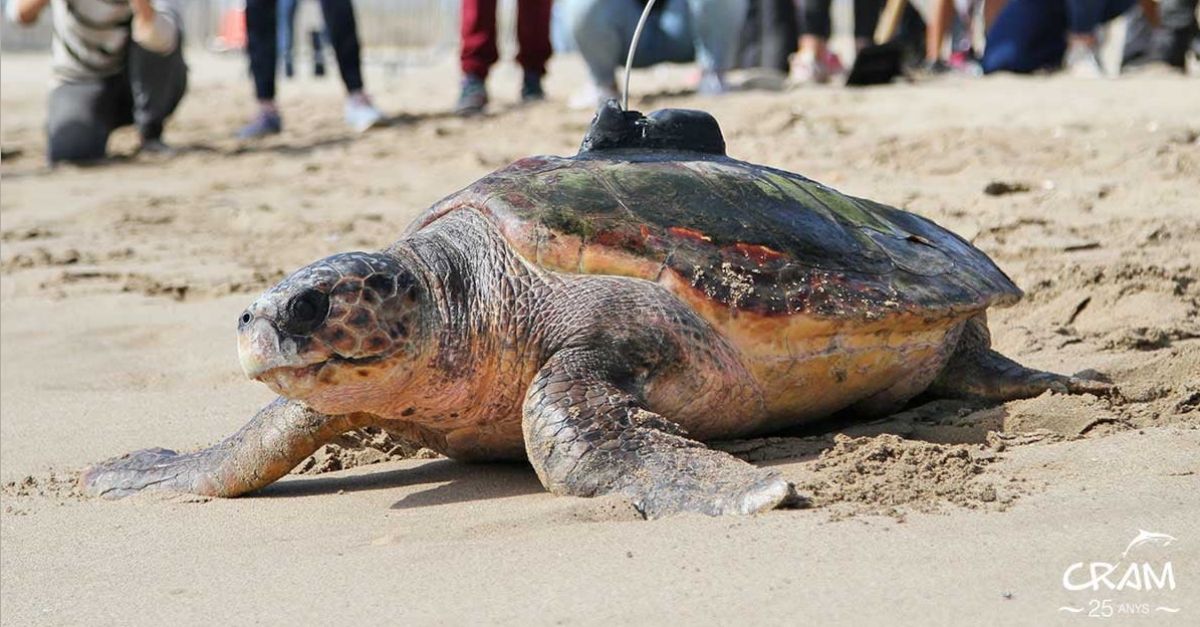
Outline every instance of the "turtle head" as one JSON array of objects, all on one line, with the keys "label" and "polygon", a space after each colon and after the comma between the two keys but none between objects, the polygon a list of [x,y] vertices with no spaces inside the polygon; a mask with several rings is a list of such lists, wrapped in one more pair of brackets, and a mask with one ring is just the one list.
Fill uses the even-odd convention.
[{"label": "turtle head", "polygon": [[353,252],[334,255],[300,269],[263,294],[241,314],[238,323],[238,349],[241,365],[247,377],[261,381],[283,396],[304,401],[321,412],[337,414],[363,410],[373,396],[384,395],[397,378],[410,376],[413,362],[422,347],[423,291],[415,276],[400,259],[386,253]]}]

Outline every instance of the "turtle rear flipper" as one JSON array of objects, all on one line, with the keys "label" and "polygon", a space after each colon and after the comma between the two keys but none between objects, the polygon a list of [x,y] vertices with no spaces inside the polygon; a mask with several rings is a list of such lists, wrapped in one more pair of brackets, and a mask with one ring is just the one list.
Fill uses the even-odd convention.
[{"label": "turtle rear flipper", "polygon": [[929,391],[938,396],[952,398],[974,398],[999,402],[1036,397],[1047,391],[1075,394],[1092,394],[1098,396],[1110,396],[1117,393],[1116,387],[1108,383],[1028,368],[990,348],[991,340],[985,313],[980,313],[966,322],[953,354],[940,374],[930,386]]},{"label": "turtle rear flipper", "polygon": [[365,425],[370,419],[364,415],[326,416],[298,402],[281,398],[261,409],[248,424],[216,445],[196,452],[182,454],[163,448],[147,449],[99,463],[84,470],[78,482],[86,495],[108,498],[121,498],[148,490],[223,497],[234,497],[263,487],[283,476],[321,446],[344,432]]},{"label": "turtle rear flipper", "polygon": [[792,485],[775,472],[763,470],[687,437],[678,425],[644,408],[641,401],[612,382],[616,378],[601,365],[606,361],[587,349],[569,349],[553,356],[537,375],[525,396],[523,428],[529,458],[544,486],[553,493],[587,497],[616,493],[625,494],[647,519],[680,512],[693,512],[711,515],[751,514],[801,502]]}]

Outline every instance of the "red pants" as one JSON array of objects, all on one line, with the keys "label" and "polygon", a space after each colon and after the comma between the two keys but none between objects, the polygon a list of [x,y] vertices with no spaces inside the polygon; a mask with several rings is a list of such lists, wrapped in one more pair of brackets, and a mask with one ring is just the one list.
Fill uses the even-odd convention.
[{"label": "red pants", "polygon": [[[463,0],[461,16],[461,68],[463,73],[486,78],[491,66],[499,59],[496,30],[496,10],[497,0]],[[552,53],[550,36],[551,0],[517,0],[517,35],[519,50],[516,60],[528,73],[545,74],[545,65]]]}]

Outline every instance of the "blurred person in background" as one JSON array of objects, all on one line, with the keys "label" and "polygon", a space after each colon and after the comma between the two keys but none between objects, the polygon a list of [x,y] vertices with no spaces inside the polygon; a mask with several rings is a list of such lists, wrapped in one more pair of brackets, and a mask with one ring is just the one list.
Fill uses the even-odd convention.
[{"label": "blurred person in background", "polygon": [[[633,67],[641,68],[663,63],[697,63],[701,72],[696,91],[704,96],[726,92],[725,72],[731,67],[748,8],[746,0],[658,0],[653,8],[633,57]],[[618,96],[615,79],[616,68],[624,66],[637,24],[646,4],[646,0],[559,0],[566,22],[587,65],[591,83],[570,101],[573,108],[592,108]]]},{"label": "blurred person in background", "polygon": [[[969,75],[978,75],[982,73],[972,40],[972,34],[975,15],[982,0],[933,0],[928,4],[925,60],[923,69],[929,73],[938,74],[949,72],[957,72]],[[950,52],[948,57],[942,57],[943,45],[948,32],[950,36]]]},{"label": "blurred person in background", "polygon": [[[278,50],[277,31],[278,25],[276,0],[246,0],[247,50],[258,103],[258,110],[252,121],[236,134],[242,139],[252,139],[282,132],[282,120],[275,99]],[[321,0],[322,14],[329,33],[341,76],[347,92],[344,113],[345,122],[356,132],[364,132],[380,122],[384,117],[372,104],[364,89],[361,68],[360,47],[352,0]]]},{"label": "blurred person in background", "polygon": [[1130,9],[1139,0],[1009,0],[1000,10],[988,31],[982,65],[985,73],[1005,71],[1020,73],[1062,69],[1074,76],[1096,78],[1106,76],[1099,55],[1098,28]]},{"label": "blurred person in background", "polygon": [[163,153],[171,151],[162,140],[163,126],[182,99],[187,86],[187,68],[182,55],[182,37],[177,6],[165,0],[10,0],[5,8],[11,21],[24,25],[32,25],[49,4],[53,18],[52,63],[55,84],[49,96],[47,119],[48,157],[51,162],[96,160],[105,157],[109,135],[118,127],[136,124],[141,140],[140,151]]},{"label": "blurred person in background", "polygon": [[782,88],[790,67],[790,57],[796,52],[799,35],[795,0],[750,0],[747,15],[742,31],[735,65],[739,68],[754,70],[756,75],[748,86],[753,87]]},{"label": "blurred person in background", "polygon": [[[295,21],[301,0],[279,0],[277,33],[278,41],[278,52],[285,76],[292,79],[295,74],[294,52],[295,32]],[[319,77],[325,76],[325,60],[323,48],[326,38],[321,29],[315,29],[309,32],[313,59],[313,75]]]},{"label": "blurred person in background", "polygon": [[1189,47],[1200,54],[1200,26],[1197,21],[1198,0],[1162,0],[1156,3],[1150,0],[1143,0],[1130,10],[1123,53],[1122,69],[1138,69],[1156,65],[1162,65],[1178,71],[1185,71]]},{"label": "blurred person in background", "polygon": [[[832,31],[831,8],[832,0],[796,0],[797,4],[800,37],[798,51],[792,66],[792,76],[799,83],[823,84],[844,71],[844,66],[837,54],[827,47]],[[854,20],[853,29],[856,51],[873,43],[873,36],[883,4],[882,0],[853,0]]]},{"label": "blurred person in background", "polygon": [[[825,84],[845,70],[840,58],[827,46],[831,35],[831,10],[832,0],[797,0],[800,38],[799,48],[791,68],[792,78],[799,84]],[[875,43],[874,36],[886,0],[853,0],[853,28],[856,53]],[[920,48],[912,62],[918,62],[924,52],[925,26],[923,18],[910,2],[905,2],[897,30],[892,39],[900,41],[906,51],[905,55],[908,59],[919,42]]]},{"label": "blurred person in background", "polygon": [[[486,82],[490,69],[499,59],[496,25],[497,0],[462,0],[460,61],[462,74],[461,90],[455,109],[457,114],[467,116],[482,113],[488,102]],[[519,49],[516,59],[523,69],[523,78],[520,93],[521,102],[533,102],[545,99],[542,81],[552,50],[550,37],[552,0],[517,0],[517,37]]]}]

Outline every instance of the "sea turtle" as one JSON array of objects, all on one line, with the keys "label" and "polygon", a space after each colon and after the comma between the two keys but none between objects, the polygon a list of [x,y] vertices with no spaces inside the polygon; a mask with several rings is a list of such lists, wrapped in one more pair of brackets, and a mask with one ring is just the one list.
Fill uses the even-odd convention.
[{"label": "sea turtle", "polygon": [[329,439],[354,428],[380,425],[455,459],[528,459],[544,486],[553,493],[582,496],[622,493],[648,518],[682,510],[718,515],[754,513],[796,501],[795,489],[778,474],[709,448],[700,442],[762,434],[840,414],[867,417],[895,411],[918,394],[1003,400],[1037,395],[1046,390],[1105,393],[1104,383],[1028,369],[990,349],[985,310],[1017,301],[1022,293],[983,252],[928,219],[871,201],[848,196],[797,174],[728,158],[717,122],[703,111],[666,110],[643,116],[611,104],[599,110],[577,156],[523,158],[435,204],[414,222],[399,241],[382,251],[337,254],[300,269],[254,301],[238,320],[239,357],[245,374],[281,394],[241,430],[209,449],[185,454],[154,448],[92,466],[80,478],[87,493],[116,497],[151,488],[230,497],[256,490],[278,479]]}]

